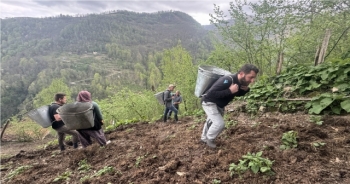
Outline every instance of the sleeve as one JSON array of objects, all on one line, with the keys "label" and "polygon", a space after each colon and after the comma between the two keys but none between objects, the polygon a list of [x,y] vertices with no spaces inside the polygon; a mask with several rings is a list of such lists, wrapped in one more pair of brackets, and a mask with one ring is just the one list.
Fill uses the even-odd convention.
[{"label": "sleeve", "polygon": [[249,92],[250,92],[250,88],[247,89],[249,90],[245,91],[240,89],[238,92],[239,93],[235,96],[243,96]]},{"label": "sleeve", "polygon": [[51,120],[51,121],[55,121],[55,119],[54,115],[59,113],[57,111],[57,109],[60,107],[58,105],[52,104],[54,105],[50,105],[49,110],[49,116]]},{"label": "sleeve", "polygon": [[208,97],[211,98],[225,98],[228,96],[232,95],[232,94],[229,88],[231,86],[232,82],[232,81],[231,77],[227,76],[224,76],[217,80],[209,90],[207,94]]},{"label": "sleeve", "polygon": [[95,118],[100,121],[104,120],[103,119],[103,117],[99,107],[97,103],[93,102],[92,101],[95,113]]},{"label": "sleeve", "polygon": [[[168,94],[170,94],[170,91],[166,90],[164,93],[164,101],[167,102],[172,101],[171,95]],[[170,96],[170,98],[168,97]]]}]

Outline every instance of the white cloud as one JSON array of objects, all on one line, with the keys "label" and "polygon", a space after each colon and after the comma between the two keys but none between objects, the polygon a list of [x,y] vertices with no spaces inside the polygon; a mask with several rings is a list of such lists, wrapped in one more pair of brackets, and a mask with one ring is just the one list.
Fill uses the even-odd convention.
[{"label": "white cloud", "polygon": [[171,10],[180,11],[188,14],[194,18],[197,21],[203,25],[209,24],[209,14],[213,14],[214,4],[218,5],[223,9],[228,9],[230,0],[197,0],[191,1],[179,0],[175,1],[159,0],[154,1],[146,0],[127,0],[122,1],[116,0],[103,1],[93,0],[88,1],[78,0],[62,0],[58,1],[46,0],[2,0],[0,3],[0,18],[11,17],[43,17],[56,16],[60,14],[73,16],[79,14],[101,13],[113,10],[125,10],[137,12],[144,12],[151,13],[159,11],[166,11]]}]

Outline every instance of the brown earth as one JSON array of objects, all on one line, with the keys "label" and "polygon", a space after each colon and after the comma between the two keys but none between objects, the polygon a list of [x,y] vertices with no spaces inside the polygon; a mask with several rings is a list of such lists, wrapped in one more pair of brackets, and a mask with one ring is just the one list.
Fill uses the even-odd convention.
[{"label": "brown earth", "polygon": [[[266,113],[262,115],[253,117],[242,113],[230,112],[228,119],[239,124],[226,128],[217,140],[217,149],[211,149],[199,142],[204,116],[200,119],[195,117],[183,117],[180,124],[159,122],[153,123],[140,123],[121,126],[111,132],[105,132],[107,138],[112,142],[102,149],[96,143],[88,148],[75,150],[70,147],[65,152],[58,152],[58,146],[50,146],[43,149],[34,150],[33,143],[23,143],[19,148],[17,143],[9,142],[2,143],[1,154],[8,154],[20,148],[12,157],[1,159],[1,182],[6,183],[23,183],[27,184],[48,183],[81,183],[80,179],[86,177],[84,183],[117,183],[124,184],[131,183],[136,184],[191,183],[247,183],[251,184],[264,183],[325,183],[350,183],[350,116],[323,116],[323,126],[309,122],[309,115],[300,113],[294,114]],[[255,153],[263,150],[262,157],[267,158],[274,161],[272,168],[276,175],[268,176],[261,173],[255,174],[250,171],[244,173],[240,179],[238,175],[230,176],[229,167],[231,163],[237,164],[247,152]],[[280,150],[282,134],[291,130],[298,132],[298,147],[287,150]],[[84,158],[91,167],[89,171],[79,170],[79,164]],[[32,166],[20,173],[9,179],[16,169],[23,165]],[[56,182],[52,182],[65,173],[69,180],[60,179]],[[327,143],[323,146],[317,147],[312,145],[316,142]],[[108,170],[106,166],[110,168],[112,172],[101,173]]]}]

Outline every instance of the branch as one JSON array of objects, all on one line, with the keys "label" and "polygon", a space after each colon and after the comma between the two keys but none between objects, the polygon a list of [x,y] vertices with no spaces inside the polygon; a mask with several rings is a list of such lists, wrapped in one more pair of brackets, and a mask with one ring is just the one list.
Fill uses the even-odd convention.
[{"label": "branch", "polygon": [[350,26],[348,27],[344,30],[342,34],[338,39],[336,43],[334,44],[332,48],[329,52],[325,57],[326,59],[334,49],[342,37],[350,28]]},{"label": "branch", "polygon": [[[311,98],[301,98],[289,99],[285,99],[281,98],[283,99],[279,98],[281,99],[274,99],[271,101],[310,101],[313,99]],[[350,98],[350,96],[346,96],[343,98]]]}]

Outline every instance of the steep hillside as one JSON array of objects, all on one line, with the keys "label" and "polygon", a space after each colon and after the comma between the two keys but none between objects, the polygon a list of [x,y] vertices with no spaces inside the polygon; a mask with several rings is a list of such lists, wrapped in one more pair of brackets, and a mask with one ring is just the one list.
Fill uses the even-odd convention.
[{"label": "steep hillside", "polygon": [[1,116],[2,122],[24,109],[30,110],[32,108],[31,101],[35,95],[50,84],[53,79],[63,78],[70,87],[76,91],[83,89],[90,89],[92,79],[99,75],[98,88],[100,92],[95,92],[96,97],[106,97],[106,88],[117,86],[119,90],[125,86],[140,88],[137,77],[138,73],[134,71],[136,64],[147,69],[149,61],[159,65],[161,60],[158,53],[171,48],[179,44],[187,50],[194,57],[193,61],[204,60],[212,48],[207,30],[187,14],[175,11],[152,13],[138,13],[126,11],[114,11],[109,13],[86,15],[79,17],[64,16],[41,18],[19,18],[1,19],[1,41],[2,45],[1,52],[1,96],[2,100],[1,107],[2,111]]},{"label": "steep hillside", "polygon": [[[210,149],[204,144],[199,142],[201,132],[203,125],[203,120],[187,117],[181,118],[182,123],[139,123],[120,126],[114,131],[106,132],[106,136],[112,142],[102,149],[97,143],[85,149],[74,150],[70,145],[65,152],[60,152],[57,145],[34,150],[33,149],[41,144],[25,144],[10,157],[1,159],[1,182],[12,184],[23,183],[111,183],[115,184],[134,183],[161,184],[165,183],[232,184],[260,184],[281,183],[285,184],[304,183],[317,183],[322,184],[350,182],[349,146],[350,142],[349,130],[350,116],[325,116],[321,126],[309,121],[309,115],[301,113],[293,114],[266,113],[259,117],[252,117],[246,114],[233,112],[229,114],[225,130],[217,139],[218,148]],[[294,148],[285,150],[279,149],[283,142],[282,135],[290,131],[297,132],[297,144]],[[245,173],[243,166],[231,175],[230,168],[232,164],[241,165],[239,160],[246,160],[248,153],[254,154],[262,151],[262,155],[250,160],[250,167]],[[7,141],[2,144],[2,154],[10,152],[18,143]],[[265,164],[264,159],[268,159],[274,163],[266,169],[271,169],[275,174],[268,175],[261,172]],[[261,170],[254,175],[254,164]],[[237,173],[242,171],[241,176]]]}]

